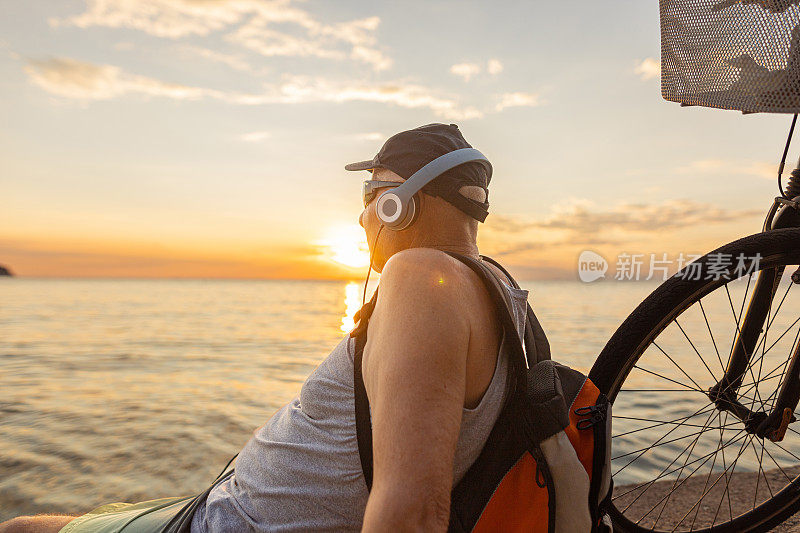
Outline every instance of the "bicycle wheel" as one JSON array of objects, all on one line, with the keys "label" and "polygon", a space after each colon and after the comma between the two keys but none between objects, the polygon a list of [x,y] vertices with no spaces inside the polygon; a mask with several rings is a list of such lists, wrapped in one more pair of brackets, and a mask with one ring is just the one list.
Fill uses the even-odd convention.
[{"label": "bicycle wheel", "polygon": [[733,258],[761,256],[751,272],[729,268],[717,280],[706,275],[701,279],[670,278],[641,303],[612,336],[592,368],[590,377],[613,403],[612,473],[615,485],[610,512],[616,529],[625,532],[676,531],[765,531],[784,520],[800,506],[800,422],[791,424],[782,443],[758,438],[744,430],[744,424],[728,412],[718,410],[706,393],[723,375],[759,272],[786,266],[739,392],[740,401],[753,411],[770,411],[790,358],[800,339],[800,287],[791,279],[800,264],[800,229],[782,229],[747,237],[724,246],[696,261],[705,271],[722,255]]}]

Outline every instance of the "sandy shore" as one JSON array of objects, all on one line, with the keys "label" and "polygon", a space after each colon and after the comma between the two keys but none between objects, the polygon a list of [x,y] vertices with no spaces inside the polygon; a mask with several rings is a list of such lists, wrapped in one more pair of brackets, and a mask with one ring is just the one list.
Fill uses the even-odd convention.
[{"label": "sandy shore", "polygon": [[[641,526],[651,527],[657,520],[658,530],[671,530],[676,524],[680,524],[678,531],[689,530],[694,520],[694,529],[708,527],[713,523],[723,521],[746,512],[770,497],[770,492],[777,492],[787,484],[787,476],[792,478],[800,474],[800,465],[783,471],[773,470],[763,473],[737,473],[730,477],[729,490],[725,490],[725,478],[714,484],[720,474],[716,473],[712,476],[691,477],[675,489],[671,496],[667,497],[673,486],[673,481],[662,481],[655,483],[649,488],[630,485],[615,488],[616,505],[619,509],[631,504],[625,515],[637,519],[642,517]],[[795,532],[800,533],[800,513],[797,513],[772,530],[781,533]],[[705,492],[706,494],[700,504],[695,504]]]},{"label": "sandy shore", "polygon": [[[707,482],[705,477],[691,478],[675,490],[669,499],[664,499],[673,486],[673,481],[663,481],[655,483],[645,491],[643,487],[637,489],[635,485],[615,487],[616,504],[621,508],[633,502],[625,514],[630,517],[638,518],[654,508],[640,523],[644,526],[651,526],[657,518],[659,530],[669,531],[680,522],[681,526],[677,531],[687,531],[693,519],[697,530],[709,526],[717,515],[716,523],[727,520],[731,514],[736,516],[753,508],[755,495],[758,505],[770,495],[770,491],[776,492],[785,486],[788,477],[794,477],[800,474],[800,465],[783,471],[773,470],[760,475],[753,473],[737,473],[730,477],[729,491],[725,494],[723,479],[711,488],[719,474],[715,474]],[[38,505],[34,502],[16,499],[0,492],[0,506],[7,518],[21,514],[60,513],[80,514],[90,509],[65,508]],[[772,530],[779,533],[800,533],[800,511]],[[700,505],[694,506],[703,492],[707,493]],[[147,498],[133,498],[125,501],[136,501]]]}]

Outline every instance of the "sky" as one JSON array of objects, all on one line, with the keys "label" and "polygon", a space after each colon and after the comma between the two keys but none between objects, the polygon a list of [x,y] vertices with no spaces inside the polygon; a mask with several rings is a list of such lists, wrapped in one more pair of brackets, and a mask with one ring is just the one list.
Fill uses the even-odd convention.
[{"label": "sky", "polygon": [[[480,252],[497,258],[520,279],[575,279],[578,254],[590,249],[611,260],[623,253],[669,255],[704,253],[730,240],[757,232],[777,190],[774,177],[790,121],[789,116],[681,107],[660,98],[658,4],[653,0],[548,2],[406,1],[401,2],[214,0],[146,0],[26,1],[0,0],[0,262],[21,276],[357,279],[365,275],[363,235],[356,221],[361,211],[360,182],[369,174],[344,172],[344,164],[371,158],[391,134],[432,122],[457,123],[469,142],[489,157],[495,169],[490,189],[490,215],[479,231]],[[790,171],[798,154],[790,151]]]}]

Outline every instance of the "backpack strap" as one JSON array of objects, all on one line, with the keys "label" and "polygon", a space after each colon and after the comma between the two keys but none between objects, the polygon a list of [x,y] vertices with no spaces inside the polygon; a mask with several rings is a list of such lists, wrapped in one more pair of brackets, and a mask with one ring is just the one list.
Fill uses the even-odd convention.
[{"label": "backpack strap", "polygon": [[516,393],[524,395],[527,389],[527,370],[528,366],[522,342],[513,320],[513,303],[509,295],[502,286],[500,281],[494,273],[480,261],[467,256],[452,252],[445,252],[463,263],[475,272],[482,281],[487,289],[491,298],[495,305],[495,309],[512,350],[512,368],[514,372],[516,386],[511,396]]},{"label": "backpack strap", "polygon": [[357,440],[362,471],[368,490],[371,490],[373,461],[372,456],[372,439],[371,416],[369,402],[363,379],[362,367],[363,351],[366,340],[366,334],[356,337],[355,343],[354,365],[354,397]]},{"label": "backpack strap", "polygon": [[[530,304],[528,302],[524,336],[525,347],[529,368],[541,361],[551,359],[551,352],[549,342],[543,329]],[[481,255],[483,260],[493,265],[502,271],[515,288],[520,289],[519,285],[505,268],[496,261],[490,257]]]},{"label": "backpack strap", "polygon": [[[360,309],[353,318],[359,321],[357,327],[351,331],[350,336],[355,338],[353,360],[354,405],[357,439],[361,466],[367,488],[371,490],[373,475],[372,429],[369,402],[364,383],[362,369],[363,353],[367,338],[368,323],[377,301],[377,288],[371,300]],[[453,252],[446,252],[450,255],[468,266],[480,277],[487,289],[494,303],[507,339],[512,350],[511,368],[514,373],[513,391],[508,394],[509,401],[518,394],[523,398],[527,390],[527,368],[524,350],[512,317],[512,301],[493,272],[479,261]]]},{"label": "backpack strap", "polygon": [[355,338],[354,344],[353,367],[354,403],[357,440],[360,460],[364,477],[368,490],[371,490],[372,482],[372,440],[371,417],[368,397],[363,379],[362,367],[363,353],[367,338],[367,331],[368,323],[377,301],[378,290],[377,287],[371,299],[354,316],[354,320],[358,320],[358,325],[350,332],[350,336]]}]

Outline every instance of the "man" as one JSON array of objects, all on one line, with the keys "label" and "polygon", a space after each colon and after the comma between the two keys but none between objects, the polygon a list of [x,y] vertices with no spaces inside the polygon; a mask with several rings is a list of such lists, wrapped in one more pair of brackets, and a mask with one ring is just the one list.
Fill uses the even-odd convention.
[{"label": "man", "polygon": [[[373,484],[368,492],[360,464],[354,414],[353,339],[347,336],[305,381],[299,395],[257,430],[239,455],[233,477],[213,489],[193,517],[192,531],[296,530],[443,531],[448,527],[451,489],[478,456],[504,403],[509,364],[502,343],[502,333],[490,296],[473,270],[443,252],[449,251],[480,258],[476,241],[478,222],[486,216],[489,175],[484,165],[469,162],[439,175],[418,194],[418,212],[411,226],[399,232],[383,227],[375,212],[376,196],[400,184],[427,163],[449,152],[470,147],[455,125],[431,124],[392,136],[373,160],[347,166],[348,170],[371,170],[372,178],[364,188],[365,208],[358,220],[366,232],[373,268],[381,273],[380,290],[368,326],[368,339],[363,353],[362,374],[371,410],[373,445]],[[57,531],[73,517],[23,517],[0,531]],[[510,287],[518,331],[524,326],[527,291]],[[76,519],[64,532],[92,531],[91,520]],[[498,268],[488,265],[504,280]]]}]

